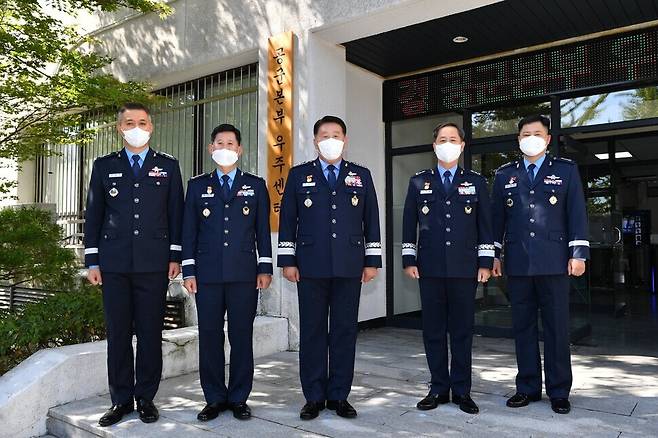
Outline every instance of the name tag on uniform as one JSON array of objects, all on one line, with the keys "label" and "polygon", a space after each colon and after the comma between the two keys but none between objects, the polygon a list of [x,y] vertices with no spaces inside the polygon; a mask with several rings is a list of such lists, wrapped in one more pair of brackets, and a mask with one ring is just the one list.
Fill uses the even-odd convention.
[{"label": "name tag on uniform", "polygon": [[312,187],[316,186],[316,183],[314,182],[307,182],[302,184],[302,187]]},{"label": "name tag on uniform", "polygon": [[241,190],[237,192],[236,196],[255,196],[255,192],[254,189],[249,189],[247,190]]},{"label": "name tag on uniform", "polygon": [[507,184],[503,187],[506,189],[513,188],[517,187],[517,183],[509,183],[511,184]]},{"label": "name tag on uniform", "polygon": [[122,173],[113,173],[108,175],[109,178],[118,178],[122,177]]},{"label": "name tag on uniform", "polygon": [[470,186],[466,187],[462,186],[460,186],[459,185],[458,190],[459,195],[474,195],[476,194],[476,190],[475,186]]},{"label": "name tag on uniform", "polygon": [[433,190],[429,189],[431,190],[421,190],[420,192],[421,196],[423,194],[432,194],[433,192]]},{"label": "name tag on uniform", "polygon": [[200,196],[203,198],[211,198],[215,196],[215,194],[213,193],[205,193]]}]

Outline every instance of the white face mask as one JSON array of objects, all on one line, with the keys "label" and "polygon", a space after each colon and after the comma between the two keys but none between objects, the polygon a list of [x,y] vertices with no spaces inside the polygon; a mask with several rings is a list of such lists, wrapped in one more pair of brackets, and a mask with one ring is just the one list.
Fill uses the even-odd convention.
[{"label": "white face mask", "polygon": [[434,144],[435,154],[440,161],[449,163],[457,160],[461,153],[461,144],[459,144],[448,142],[444,142],[446,143]]},{"label": "white face mask", "polygon": [[238,160],[238,153],[232,150],[228,149],[217,149],[212,152],[212,159],[220,166],[224,167],[228,167],[234,165]]},{"label": "white face mask", "polygon": [[342,154],[344,146],[344,142],[340,140],[334,138],[330,138],[318,142],[318,147],[322,156],[326,159],[332,161],[338,159]]},{"label": "white face mask", "polygon": [[139,148],[145,146],[148,142],[150,138],[151,134],[149,132],[137,127],[128,130],[122,132],[124,138],[129,145],[135,148]]},{"label": "white face mask", "polygon": [[526,136],[528,137],[523,137],[519,143],[520,148],[524,155],[531,157],[538,155],[544,151],[545,151],[547,145],[545,140],[538,136]]}]

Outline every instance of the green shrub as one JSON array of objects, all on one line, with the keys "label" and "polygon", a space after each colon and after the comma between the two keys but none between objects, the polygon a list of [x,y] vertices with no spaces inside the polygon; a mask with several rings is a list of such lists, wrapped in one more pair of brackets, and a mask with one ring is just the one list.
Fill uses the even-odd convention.
[{"label": "green shrub", "polygon": [[13,313],[5,312],[0,314],[0,375],[4,373],[40,349],[99,340],[105,338],[105,331],[101,293],[99,289],[91,286],[83,286],[78,289],[70,292],[60,292],[42,301],[26,305],[22,312]]}]

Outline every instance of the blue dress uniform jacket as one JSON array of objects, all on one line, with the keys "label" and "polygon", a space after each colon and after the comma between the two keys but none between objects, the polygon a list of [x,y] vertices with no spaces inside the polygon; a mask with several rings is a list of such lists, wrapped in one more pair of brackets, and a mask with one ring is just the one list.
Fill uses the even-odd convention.
[{"label": "blue dress uniform jacket", "polygon": [[526,276],[566,274],[569,258],[589,259],[588,222],[582,184],[576,164],[571,160],[547,156],[531,184],[523,160],[508,163],[497,170],[494,183],[493,196],[493,210],[494,242],[498,256],[504,244],[505,250],[505,268],[508,276]]},{"label": "blue dress uniform jacket", "polygon": [[378,206],[375,190],[370,171],[366,167],[342,160],[335,190],[330,189],[318,159],[292,167],[284,191],[280,214],[278,253],[278,267],[297,266],[301,277],[312,278],[360,278],[364,267],[382,267]]},{"label": "blue dress uniform jacket", "polygon": [[471,278],[477,277],[477,268],[492,268],[495,254],[491,227],[490,202],[485,178],[473,171],[457,168],[451,188],[447,194],[437,169],[424,170],[411,177],[405,202],[403,217],[403,234],[402,247],[403,267],[418,266],[420,278],[429,277]]},{"label": "blue dress uniform jacket", "polygon": [[238,169],[232,185],[228,202],[222,199],[220,182],[215,171],[197,176],[189,180],[185,205],[183,233],[183,278],[195,276],[199,283],[254,282],[258,274],[272,274],[272,259],[271,236],[269,222],[269,196],[265,182],[262,178]]},{"label": "blue dress uniform jacket", "polygon": [[99,158],[94,161],[87,200],[84,241],[86,266],[99,265],[101,272],[131,273],[136,272],[167,272],[169,262],[181,262],[181,234],[183,203],[183,190],[178,160],[167,154],[149,150],[139,173],[134,177],[126,152],[122,150]]}]

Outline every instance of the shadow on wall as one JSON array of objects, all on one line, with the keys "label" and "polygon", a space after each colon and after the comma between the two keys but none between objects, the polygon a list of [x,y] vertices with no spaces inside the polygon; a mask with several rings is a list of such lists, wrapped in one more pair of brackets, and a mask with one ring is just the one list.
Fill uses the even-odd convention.
[{"label": "shadow on wall", "polygon": [[[223,0],[209,2],[205,0],[172,1],[174,12],[162,21],[155,13],[129,19],[115,27],[110,27],[97,34],[98,44],[92,49],[112,57],[115,61],[106,69],[122,80],[147,79],[167,73],[186,70],[195,65],[203,65],[215,60],[220,60],[256,48],[270,36],[288,30],[286,24],[295,23],[296,28],[305,23],[323,23],[318,3],[310,0],[280,0],[276,2],[261,0],[246,2]],[[100,19],[105,26],[111,21],[105,16]],[[118,14],[119,19],[126,14]]]}]

